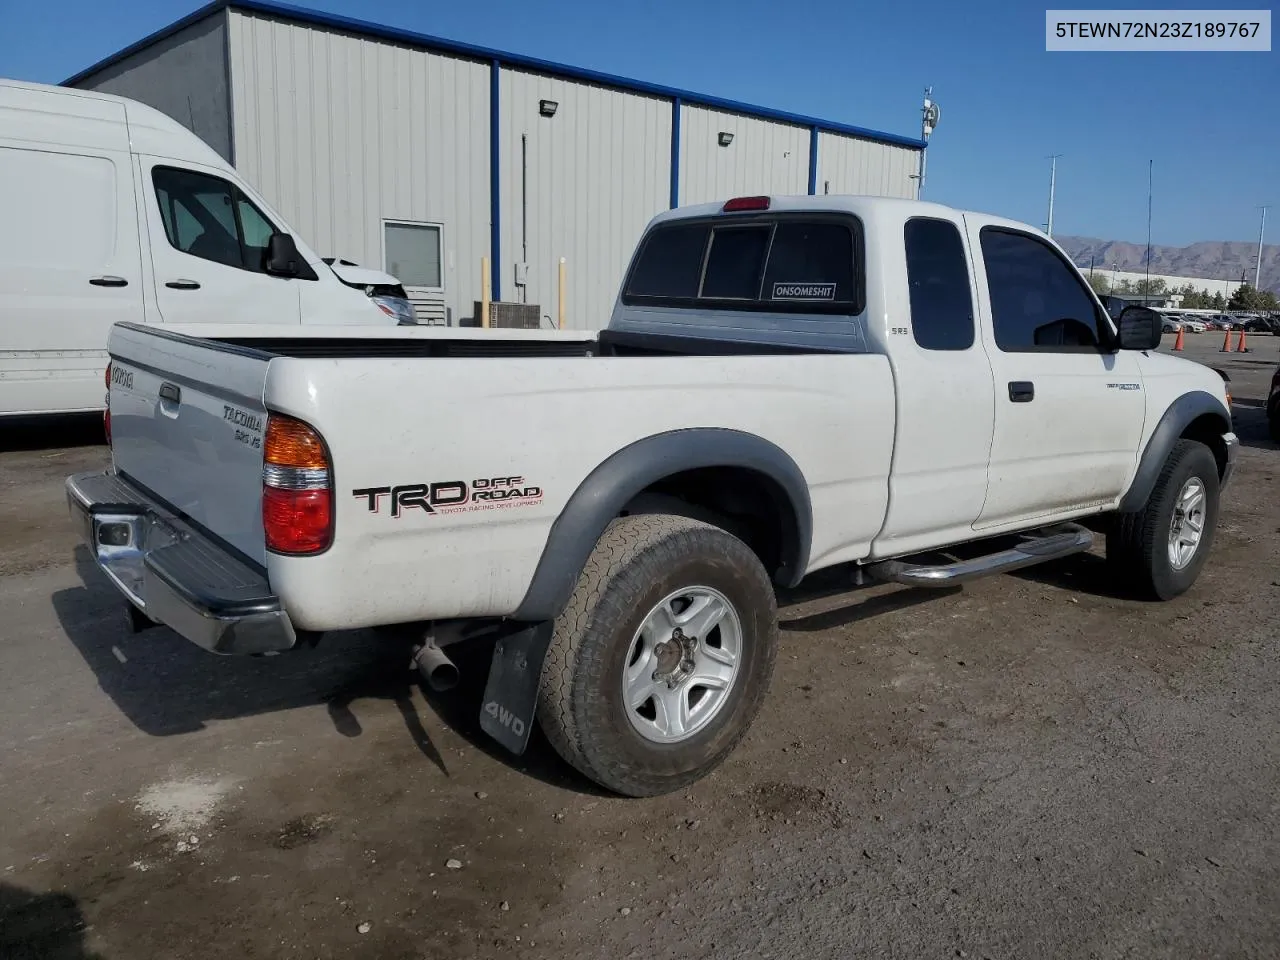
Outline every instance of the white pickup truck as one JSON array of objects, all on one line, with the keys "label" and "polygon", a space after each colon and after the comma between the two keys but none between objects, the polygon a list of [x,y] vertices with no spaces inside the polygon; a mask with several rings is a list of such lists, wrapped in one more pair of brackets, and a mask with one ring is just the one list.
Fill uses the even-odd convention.
[{"label": "white pickup truck", "polygon": [[418,665],[437,685],[457,676],[442,646],[486,633],[497,636],[480,724],[512,750],[523,750],[535,717],[560,755],[590,778],[622,794],[649,795],[682,787],[718,765],[747,730],[764,697],[778,645],[774,589],[836,564],[849,564],[855,580],[934,586],[1088,550],[1094,530],[1106,533],[1108,558],[1137,591],[1166,600],[1189,589],[1206,559],[1237,446],[1223,377],[1207,367],[1159,353],[1160,315],[1133,307],[1113,323],[1067,257],[1040,232],[1018,223],[921,202],[827,196],[741,199],[666,212],[653,220],[632,260],[609,328],[599,333],[443,330],[203,327],[191,335],[121,323],[110,336],[109,402],[113,469],[68,479],[69,502],[101,567],[127,598],[135,626],[163,623],[214,653],[284,652],[327,631],[419,623]]}]

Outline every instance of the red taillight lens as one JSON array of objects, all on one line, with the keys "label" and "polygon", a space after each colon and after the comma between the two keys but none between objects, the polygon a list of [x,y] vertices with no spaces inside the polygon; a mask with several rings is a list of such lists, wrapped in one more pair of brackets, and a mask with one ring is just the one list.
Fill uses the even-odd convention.
[{"label": "red taillight lens", "polygon": [[315,554],[328,548],[332,539],[332,497],[329,458],[324,442],[315,430],[300,420],[276,414],[269,414],[264,445],[262,516],[266,546],[272,552],[295,555]]},{"label": "red taillight lens", "polygon": [[264,485],[263,498],[263,517],[267,548],[274,552],[292,554],[307,554],[322,551],[329,546],[332,525],[331,494],[330,490],[283,490]]},{"label": "red taillight lens", "polygon": [[766,196],[752,196],[748,197],[740,197],[731,199],[724,204],[722,211],[726,213],[731,212],[756,211],[768,210],[770,205],[770,198]]}]

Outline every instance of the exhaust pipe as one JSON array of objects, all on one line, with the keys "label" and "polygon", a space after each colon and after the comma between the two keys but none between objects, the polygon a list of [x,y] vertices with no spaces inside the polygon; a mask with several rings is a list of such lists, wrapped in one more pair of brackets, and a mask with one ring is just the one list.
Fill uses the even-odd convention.
[{"label": "exhaust pipe", "polygon": [[433,641],[416,648],[413,655],[413,664],[432,690],[438,692],[446,692],[456,688],[460,680],[460,673],[456,665]]}]

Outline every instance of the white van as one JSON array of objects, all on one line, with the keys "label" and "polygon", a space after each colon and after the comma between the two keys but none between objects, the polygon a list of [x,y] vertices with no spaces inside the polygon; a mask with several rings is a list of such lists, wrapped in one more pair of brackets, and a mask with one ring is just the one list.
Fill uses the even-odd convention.
[{"label": "white van", "polygon": [[396,278],[343,262],[325,263],[206,143],[165,115],[139,103],[115,96],[0,79],[0,415],[101,410],[108,330],[117,321],[163,324],[201,321],[341,325],[413,323],[412,311]]}]

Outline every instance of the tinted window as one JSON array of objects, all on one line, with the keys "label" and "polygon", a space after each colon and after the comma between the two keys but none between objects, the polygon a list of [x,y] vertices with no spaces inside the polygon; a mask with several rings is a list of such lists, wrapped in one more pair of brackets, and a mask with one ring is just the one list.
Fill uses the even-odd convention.
[{"label": "tinted window", "polygon": [[169,244],[178,250],[203,259],[260,272],[262,268],[267,237],[275,230],[269,221],[227,181],[188,170],[156,167],[153,171],[153,184]]},{"label": "tinted window", "polygon": [[905,247],[912,330],[916,341],[923,348],[934,350],[965,350],[974,343],[974,328],[971,293],[966,259],[961,236],[953,223],[942,220],[918,218],[909,220],[905,226]]},{"label": "tinted window", "polygon": [[1051,351],[1098,347],[1097,316],[1092,298],[1083,283],[1051,247],[1031,235],[989,227],[981,231],[981,244],[990,294],[995,338],[1000,349],[1006,351]]},{"label": "tinted window", "polygon": [[766,301],[820,301],[848,303],[855,299],[853,237],[847,224],[831,222],[784,222],[777,225],[769,254],[762,299]]},{"label": "tinted window", "polygon": [[753,217],[743,222],[732,218],[658,226],[646,238],[624,286],[623,303],[651,301],[671,306],[792,313],[856,314],[861,310],[860,233],[858,222],[851,217],[803,217],[785,214],[775,218]]},{"label": "tinted window", "polygon": [[680,224],[656,228],[648,236],[629,279],[627,294],[640,297],[696,298],[701,275],[703,258],[711,227],[705,224]]},{"label": "tinted window", "polygon": [[753,300],[759,296],[761,274],[772,228],[767,225],[744,227],[721,227],[714,230],[701,289],[701,298]]}]

